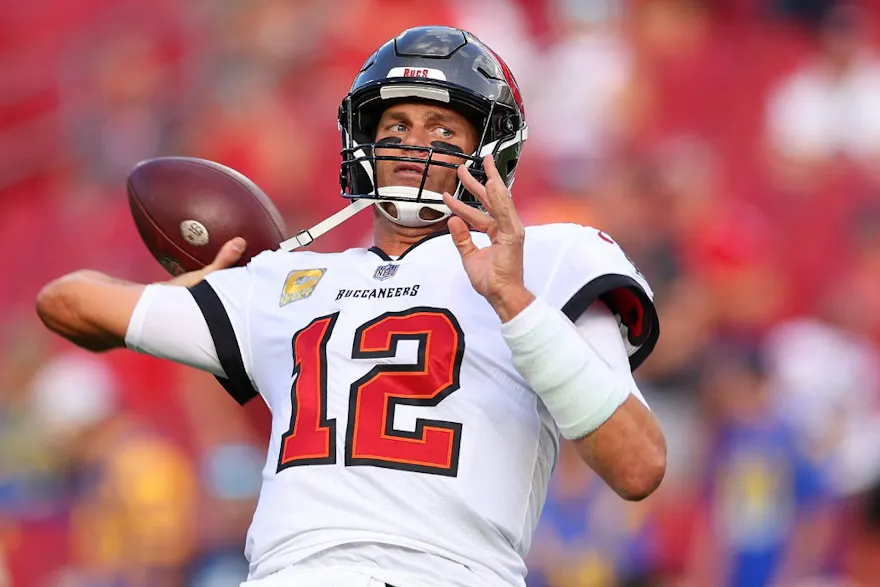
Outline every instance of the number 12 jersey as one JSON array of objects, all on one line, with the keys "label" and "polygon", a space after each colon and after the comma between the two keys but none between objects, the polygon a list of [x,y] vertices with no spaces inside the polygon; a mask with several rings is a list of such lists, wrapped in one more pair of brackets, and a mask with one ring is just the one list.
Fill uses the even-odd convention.
[{"label": "number 12 jersey", "polygon": [[[408,577],[418,585],[524,585],[524,559],[542,508],[558,448],[558,433],[550,415],[514,367],[494,310],[471,286],[448,232],[421,241],[395,260],[376,249],[353,249],[336,254],[268,252],[256,256],[247,267],[217,271],[191,290],[210,329],[225,376],[219,380],[241,404],[259,394],[272,412],[272,428],[260,497],[245,547],[253,580],[293,565],[375,566],[374,576],[389,583]],[[574,320],[594,301],[603,300],[617,318],[632,369],[650,353],[658,333],[650,287],[619,247],[600,230],[574,225],[560,224],[527,228],[524,258],[526,287]],[[478,247],[489,245],[486,234],[472,233]]]}]

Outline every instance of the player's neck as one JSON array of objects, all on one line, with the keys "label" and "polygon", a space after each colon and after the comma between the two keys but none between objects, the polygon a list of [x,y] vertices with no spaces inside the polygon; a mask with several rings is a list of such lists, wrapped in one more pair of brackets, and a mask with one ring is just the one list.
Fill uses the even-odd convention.
[{"label": "player's neck", "polygon": [[446,229],[445,221],[425,227],[414,228],[399,226],[383,218],[384,222],[377,220],[374,224],[374,245],[391,257],[397,257],[401,255],[409,248],[426,237]]}]

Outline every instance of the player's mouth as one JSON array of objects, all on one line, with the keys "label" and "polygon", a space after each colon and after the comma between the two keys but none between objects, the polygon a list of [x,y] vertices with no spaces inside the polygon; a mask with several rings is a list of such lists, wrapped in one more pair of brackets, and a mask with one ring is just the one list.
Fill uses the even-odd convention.
[{"label": "player's mouth", "polygon": [[394,166],[393,176],[397,185],[417,187],[421,184],[423,176],[425,173],[425,165],[416,163],[399,163]]},{"label": "player's mouth", "polygon": [[394,168],[394,174],[403,176],[410,175],[418,176],[420,178],[424,174],[425,168],[425,164],[409,163],[399,163]]}]

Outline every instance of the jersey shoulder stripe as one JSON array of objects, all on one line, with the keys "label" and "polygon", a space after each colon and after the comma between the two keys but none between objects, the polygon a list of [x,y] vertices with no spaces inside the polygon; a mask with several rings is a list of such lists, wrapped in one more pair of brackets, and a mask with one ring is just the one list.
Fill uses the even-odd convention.
[{"label": "jersey shoulder stripe", "polygon": [[239,347],[238,341],[226,310],[218,295],[208,281],[203,281],[189,289],[200,309],[207,323],[221,365],[228,378],[216,377],[223,387],[239,404],[243,405],[258,395],[246,372]]}]

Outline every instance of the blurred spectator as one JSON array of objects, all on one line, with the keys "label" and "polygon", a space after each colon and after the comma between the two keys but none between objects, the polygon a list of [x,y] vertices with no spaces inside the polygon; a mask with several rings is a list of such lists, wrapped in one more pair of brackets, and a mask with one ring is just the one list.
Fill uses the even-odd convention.
[{"label": "blurred spectator", "polygon": [[34,330],[21,320],[15,321],[11,318],[6,320],[0,345],[0,431],[0,525],[47,516],[53,513],[54,501],[57,497],[53,482],[50,462],[44,446],[45,440],[40,430],[33,428],[29,412],[29,392],[31,379],[50,356],[49,345],[43,333]]},{"label": "blurred spectator", "polygon": [[566,192],[583,193],[598,181],[601,167],[627,136],[634,112],[645,95],[635,88],[633,55],[623,28],[624,6],[622,2],[603,0],[580,2],[556,0],[550,4],[555,28],[555,42],[533,67],[540,75],[525,86],[530,130],[529,148],[539,152],[547,164],[545,179],[553,188]]},{"label": "blurred spectator", "polygon": [[[242,583],[248,575],[248,565],[244,555],[244,538],[251,522],[260,488],[265,457],[265,448],[261,446],[270,431],[268,423],[259,422],[256,432],[252,429],[240,405],[217,390],[215,377],[193,370],[181,372],[182,386],[186,391],[181,400],[181,407],[185,413],[198,465],[200,487],[197,542],[186,582],[187,587],[222,587]],[[265,403],[258,406],[265,411]],[[217,422],[223,422],[223,426],[217,426]]]},{"label": "blurred spectator", "polygon": [[466,0],[454,0],[449,6],[454,12],[457,25],[466,30],[471,31],[501,55],[514,74],[524,96],[530,96],[526,101],[526,108],[529,113],[533,86],[536,92],[544,79],[535,68],[539,64],[540,50],[535,40],[528,32],[529,24],[526,18],[525,8],[515,0],[487,0],[477,3]]},{"label": "blurred spectator", "polygon": [[802,66],[773,90],[767,106],[767,129],[769,142],[776,155],[776,174],[785,184],[807,187],[815,173],[819,172],[837,156],[846,156],[871,169],[880,157],[880,111],[876,106],[880,101],[880,60],[871,40],[867,15],[853,2],[837,4],[826,16],[819,31],[819,50]]},{"label": "blurred spectator", "polygon": [[190,554],[194,529],[195,481],[188,459],[178,447],[153,431],[136,417],[119,409],[116,377],[101,360],[79,352],[59,356],[48,363],[37,373],[32,385],[30,408],[34,419],[34,426],[44,434],[63,481],[70,510],[71,566],[60,571],[52,584],[75,586],[175,587],[179,585]]},{"label": "blurred spectator", "polygon": [[[45,436],[33,423],[29,408],[29,394],[31,381],[43,363],[49,359],[51,350],[45,335],[17,316],[5,317],[0,342],[0,576],[7,563],[15,585],[33,583],[49,569],[54,568],[66,560],[65,533],[56,520],[65,514],[62,491]],[[0,578],[0,585],[9,585]]]},{"label": "blurred spectator", "polygon": [[689,584],[746,587],[794,584],[812,578],[825,570],[830,550],[830,504],[827,471],[811,458],[776,409],[768,379],[767,368],[757,346],[746,340],[716,344],[707,364],[702,386],[710,413],[705,442],[708,448],[704,479],[705,497],[703,518],[693,543]]},{"label": "blurred spectator", "polygon": [[841,268],[841,278],[830,283],[823,293],[825,303],[824,312],[832,322],[844,329],[880,344],[880,209],[876,195],[866,204],[853,206],[852,215],[848,223],[847,240],[849,245],[838,264]]},{"label": "blurred spectator", "polygon": [[771,332],[767,341],[767,357],[771,370],[772,391],[780,413],[786,424],[796,431],[812,459],[819,465],[827,468],[832,489],[841,495],[862,491],[880,478],[880,426],[880,353],[871,342],[814,318],[803,318],[780,323]]},{"label": "blurred spectator", "polygon": [[243,553],[245,536],[252,517],[262,478],[261,474],[266,452],[249,443],[230,443],[215,446],[205,457],[201,469],[201,483],[205,490],[200,507],[202,514],[200,518],[198,551],[190,567],[186,587],[222,587],[239,584],[247,579],[249,566]]},{"label": "blurred spectator", "polygon": [[632,503],[622,501],[594,474],[587,469],[571,443],[563,442],[540,524],[533,538],[533,545],[530,555],[530,571],[527,580],[529,587],[609,587],[633,584],[650,576],[656,547],[653,539],[650,502]]}]

